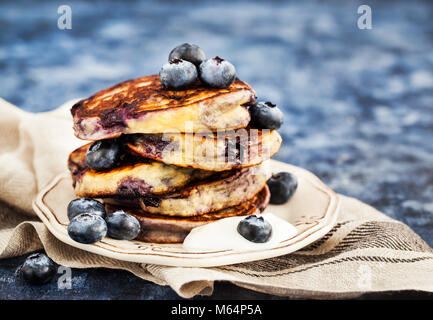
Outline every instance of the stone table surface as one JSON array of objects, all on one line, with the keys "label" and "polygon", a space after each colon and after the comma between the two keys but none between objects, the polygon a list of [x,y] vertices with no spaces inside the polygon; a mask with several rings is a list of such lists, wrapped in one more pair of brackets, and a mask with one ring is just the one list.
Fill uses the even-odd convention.
[{"label": "stone table surface", "polygon": [[[368,1],[372,11],[372,29],[361,30],[357,26],[358,6],[365,3],[354,1],[299,2],[291,1],[202,1],[198,2],[150,1],[79,1],[12,1],[0,3],[0,96],[27,111],[39,112],[53,109],[69,99],[88,96],[98,90],[126,79],[157,73],[173,47],[184,42],[198,43],[210,56],[218,55],[228,59],[237,67],[237,75],[255,88],[260,99],[273,101],[284,110],[285,122],[280,131],[285,142],[275,158],[309,169],[336,191],[359,199],[375,207],[391,217],[407,224],[432,246],[433,242],[433,23],[433,3],[428,1]],[[126,272],[100,269],[90,270],[74,270],[74,289],[60,292],[54,284],[36,288],[27,286],[14,277],[14,271],[24,257],[0,261],[0,298],[76,298],[100,299],[119,298],[165,299],[178,297],[170,288],[158,286],[137,278]],[[238,288],[227,283],[217,283],[213,298],[278,298]],[[57,8],[64,3],[70,5],[72,10],[72,30],[60,30],[57,26]],[[111,282],[109,290],[100,293],[100,283]]]}]

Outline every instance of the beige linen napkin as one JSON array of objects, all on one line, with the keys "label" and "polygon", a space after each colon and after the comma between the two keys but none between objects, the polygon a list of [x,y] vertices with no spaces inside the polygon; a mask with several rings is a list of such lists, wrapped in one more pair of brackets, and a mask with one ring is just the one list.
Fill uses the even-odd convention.
[{"label": "beige linen napkin", "polygon": [[336,225],[325,237],[308,247],[289,255],[253,262],[213,268],[189,268],[143,265],[111,259],[93,254],[69,246],[53,237],[32,210],[32,200],[43,186],[57,174],[66,170],[66,161],[69,153],[84,142],[74,138],[69,110],[74,101],[69,102],[54,111],[36,114],[24,112],[0,98],[0,259],[24,254],[44,247],[48,255],[60,265],[78,268],[102,267],[127,270],[140,277],[158,284],[171,286],[180,296],[188,298],[199,294],[212,295],[214,281],[225,280],[250,289],[272,294],[301,298],[342,298],[355,297],[363,293],[400,290],[419,290],[433,292],[433,250],[417,235],[402,223],[393,220],[369,206],[355,199],[342,196],[341,212]]}]

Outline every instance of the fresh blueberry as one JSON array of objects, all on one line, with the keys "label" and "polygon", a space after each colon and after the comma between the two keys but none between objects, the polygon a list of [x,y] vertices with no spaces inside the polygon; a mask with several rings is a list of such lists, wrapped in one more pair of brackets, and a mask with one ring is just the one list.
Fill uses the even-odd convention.
[{"label": "fresh blueberry", "polygon": [[270,102],[258,102],[249,108],[251,116],[251,126],[258,129],[267,129],[276,130],[280,128],[283,123],[283,114],[279,108],[274,104]]},{"label": "fresh blueberry", "polygon": [[236,75],[236,70],[234,66],[229,62],[217,56],[217,57],[210,59],[206,60],[200,64],[199,69],[199,75],[202,82],[207,85],[211,87],[218,88],[226,88],[235,81]]},{"label": "fresh blueberry", "polygon": [[117,211],[112,213],[106,217],[106,221],[108,229],[108,236],[115,239],[126,240],[131,240],[137,237],[140,231],[140,224],[138,220],[134,217],[125,213],[124,211]]},{"label": "fresh blueberry", "polygon": [[267,182],[271,194],[270,203],[273,204],[283,204],[287,202],[292,196],[296,190],[298,185],[297,178],[293,175],[287,172],[280,172],[273,175]]},{"label": "fresh blueberry", "polygon": [[67,214],[70,221],[76,216],[80,214],[85,213],[95,214],[105,218],[106,214],[105,208],[103,204],[95,199],[85,198],[79,198],[72,200],[69,204],[67,210]]},{"label": "fresh blueberry", "polygon": [[103,140],[96,141],[91,145],[86,154],[86,163],[90,168],[98,171],[103,170],[107,170],[117,166],[120,160],[121,156],[121,146],[118,139],[107,139]]},{"label": "fresh blueberry", "polygon": [[44,284],[48,282],[53,278],[56,273],[56,266],[54,262],[46,255],[42,253],[36,253],[29,256],[28,257],[20,268],[20,272],[24,279],[28,282],[32,284],[38,284],[36,285]]},{"label": "fresh blueberry", "polygon": [[197,45],[186,43],[183,44],[176,47],[170,52],[169,57],[169,61],[176,59],[180,59],[188,61],[192,63],[197,66],[199,66],[201,62],[203,62],[206,58],[204,51],[199,47]]},{"label": "fresh blueberry", "polygon": [[173,59],[175,60],[170,60],[167,64],[163,65],[159,73],[159,77],[161,82],[165,88],[170,89],[179,89],[184,88],[192,84],[197,80],[198,76],[197,69],[194,64],[188,61],[183,60],[179,59]]},{"label": "fresh blueberry", "polygon": [[243,237],[252,242],[259,243],[263,243],[268,241],[271,235],[272,231],[272,227],[269,222],[263,219],[263,217],[258,217],[255,215],[249,215],[249,216],[240,221],[237,227],[237,230]]},{"label": "fresh blueberry", "polygon": [[104,219],[98,215],[86,213],[82,213],[71,220],[68,227],[68,234],[74,241],[85,244],[90,244],[99,241],[106,236],[107,232],[107,225]]}]

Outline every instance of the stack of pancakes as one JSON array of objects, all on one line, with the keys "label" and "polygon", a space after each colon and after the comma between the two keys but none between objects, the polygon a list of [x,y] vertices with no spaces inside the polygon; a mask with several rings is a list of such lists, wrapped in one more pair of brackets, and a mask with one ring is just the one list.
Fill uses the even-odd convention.
[{"label": "stack of pancakes", "polygon": [[282,137],[274,130],[260,130],[248,127],[251,118],[247,107],[255,102],[255,92],[248,84],[237,79],[228,88],[220,89],[207,88],[199,83],[184,90],[168,90],[163,87],[157,75],[153,75],[124,82],[101,91],[92,96],[77,103],[71,109],[76,137],[86,140],[115,139],[122,145],[122,161],[113,168],[103,171],[94,171],[86,164],[86,153],[92,143],[86,144],[71,153],[68,161],[77,197],[103,199],[108,213],[121,209],[140,220],[141,231],[137,239],[148,242],[167,243],[182,242],[191,229],[197,226],[230,216],[246,215],[264,210],[269,201],[269,191],[266,185],[267,171],[262,163],[278,151]]}]

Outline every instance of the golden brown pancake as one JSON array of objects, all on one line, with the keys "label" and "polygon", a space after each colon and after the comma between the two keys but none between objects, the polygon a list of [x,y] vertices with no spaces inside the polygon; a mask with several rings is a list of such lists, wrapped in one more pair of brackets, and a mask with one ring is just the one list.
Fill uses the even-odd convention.
[{"label": "golden brown pancake", "polygon": [[158,195],[152,195],[126,199],[123,197],[108,198],[104,199],[105,203],[117,204],[127,206],[141,206],[144,211],[154,214],[170,216],[188,217],[202,215],[237,205],[250,199],[261,190],[266,183],[267,175],[265,168],[259,167],[253,167],[240,170],[222,172],[211,177],[203,180],[196,181],[187,186],[177,191]]},{"label": "golden brown pancake", "polygon": [[179,134],[139,134],[131,136],[127,145],[133,152],[144,157],[183,167],[189,167],[199,169],[214,171],[221,171],[258,165],[267,160],[278,151],[282,141],[282,138],[276,130],[239,129],[233,132],[228,131],[213,133]]},{"label": "golden brown pancake", "polygon": [[89,148],[88,144],[71,153],[68,163],[75,186],[75,191],[78,197],[133,199],[142,206],[144,210],[152,213],[166,215],[191,216],[207,213],[236,205],[251,198],[265,185],[267,178],[266,168],[261,166],[221,172],[213,172],[173,166],[154,161],[142,163],[128,164],[106,171],[95,171],[88,168],[85,163],[85,151]]},{"label": "golden brown pancake", "polygon": [[118,210],[122,210],[129,214],[135,216],[139,221],[141,226],[141,230],[136,240],[155,243],[181,243],[193,228],[227,217],[248,215],[256,213],[257,210],[262,211],[268,206],[270,194],[266,184],[253,198],[238,205],[218,211],[198,216],[188,217],[163,216],[146,212],[138,208],[131,208],[106,204],[107,213],[109,214]]},{"label": "golden brown pancake", "polygon": [[140,205],[146,212],[163,215],[186,216],[192,216],[201,215],[237,205],[252,198],[260,190],[266,185],[267,176],[261,166],[239,170],[225,172],[216,176],[214,181],[208,181],[209,179],[195,182],[177,192],[162,195],[149,201],[144,197],[140,197]]},{"label": "golden brown pancake", "polygon": [[127,197],[134,197],[150,195],[155,195],[172,192],[188,185],[194,181],[200,181],[214,174],[212,172],[163,164],[163,163],[142,158],[136,160],[107,171],[96,171],[89,168],[86,163],[86,153],[91,144],[86,144],[71,153],[68,160],[68,167],[71,172],[74,184],[75,192],[78,197],[110,197],[114,196]]},{"label": "golden brown pancake", "polygon": [[125,81],[96,93],[87,99],[81,100],[70,109],[73,116],[75,133],[78,138],[89,140],[96,140],[116,137],[124,133],[202,132],[224,129],[234,129],[246,127],[250,120],[249,110],[244,106],[255,102],[255,91],[246,83],[237,79],[228,88],[218,89],[205,87],[199,81],[189,88],[182,90],[168,90],[163,87],[157,74],[136,79]]}]

